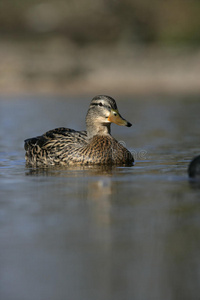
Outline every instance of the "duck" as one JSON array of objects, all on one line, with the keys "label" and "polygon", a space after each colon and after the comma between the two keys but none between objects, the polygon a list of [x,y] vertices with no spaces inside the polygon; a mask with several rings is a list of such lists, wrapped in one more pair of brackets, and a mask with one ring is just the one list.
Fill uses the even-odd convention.
[{"label": "duck", "polygon": [[98,95],[93,98],[90,104],[86,117],[86,130],[81,131],[77,131],[73,129],[61,127],[48,131],[42,135],[24,140],[25,156],[27,166],[55,166],[92,165],[107,165],[132,166],[134,162],[134,159],[130,151],[128,150],[111,135],[111,122],[121,126],[131,127],[133,125],[123,118],[119,113],[116,102],[112,97],[105,95]]}]

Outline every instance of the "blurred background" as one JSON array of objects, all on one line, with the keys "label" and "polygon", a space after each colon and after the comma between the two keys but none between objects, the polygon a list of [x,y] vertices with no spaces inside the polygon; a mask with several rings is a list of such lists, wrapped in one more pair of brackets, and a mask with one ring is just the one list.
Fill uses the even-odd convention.
[{"label": "blurred background", "polygon": [[96,94],[101,93],[129,95],[136,94],[198,94],[200,90],[200,17],[200,1],[194,0],[151,0],[100,0],[96,1],[88,0],[83,1],[79,0],[51,0],[47,1],[35,0],[0,0],[0,89],[2,95],[23,94],[82,94]]}]

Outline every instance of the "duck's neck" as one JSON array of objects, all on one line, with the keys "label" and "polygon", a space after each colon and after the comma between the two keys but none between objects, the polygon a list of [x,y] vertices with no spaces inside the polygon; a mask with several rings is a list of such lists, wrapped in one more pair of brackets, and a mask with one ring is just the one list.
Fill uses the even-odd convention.
[{"label": "duck's neck", "polygon": [[95,122],[91,123],[86,121],[86,125],[87,135],[89,139],[96,135],[110,135],[111,131],[110,126],[111,124],[110,123],[106,123],[102,124],[96,123]]}]

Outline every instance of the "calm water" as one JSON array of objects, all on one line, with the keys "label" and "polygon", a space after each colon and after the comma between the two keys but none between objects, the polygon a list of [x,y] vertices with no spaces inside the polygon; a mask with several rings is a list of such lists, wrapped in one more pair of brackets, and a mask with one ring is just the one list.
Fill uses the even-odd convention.
[{"label": "calm water", "polygon": [[118,101],[119,112],[134,125],[130,128],[112,125],[112,134],[133,152],[136,160],[135,166],[127,168],[87,168],[35,170],[25,168],[23,140],[59,126],[64,126],[76,129],[85,129],[84,120],[90,100],[74,98],[28,98],[0,99],[0,262],[0,298],[4,300],[93,300],[187,300],[200,299],[200,188],[189,183],[187,176],[187,167],[191,158],[200,153],[200,99],[133,99]]}]

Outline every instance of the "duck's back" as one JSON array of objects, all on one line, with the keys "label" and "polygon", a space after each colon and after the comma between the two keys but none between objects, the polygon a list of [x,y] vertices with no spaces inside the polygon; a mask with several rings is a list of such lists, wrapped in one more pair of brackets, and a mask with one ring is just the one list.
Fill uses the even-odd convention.
[{"label": "duck's back", "polygon": [[25,154],[26,161],[28,165],[45,165],[68,164],[72,159],[73,161],[74,154],[79,148],[87,146],[87,135],[86,131],[76,131],[72,129],[62,127],[51,130],[40,136],[39,136],[25,140],[25,144],[24,147],[26,151],[26,156]]}]

